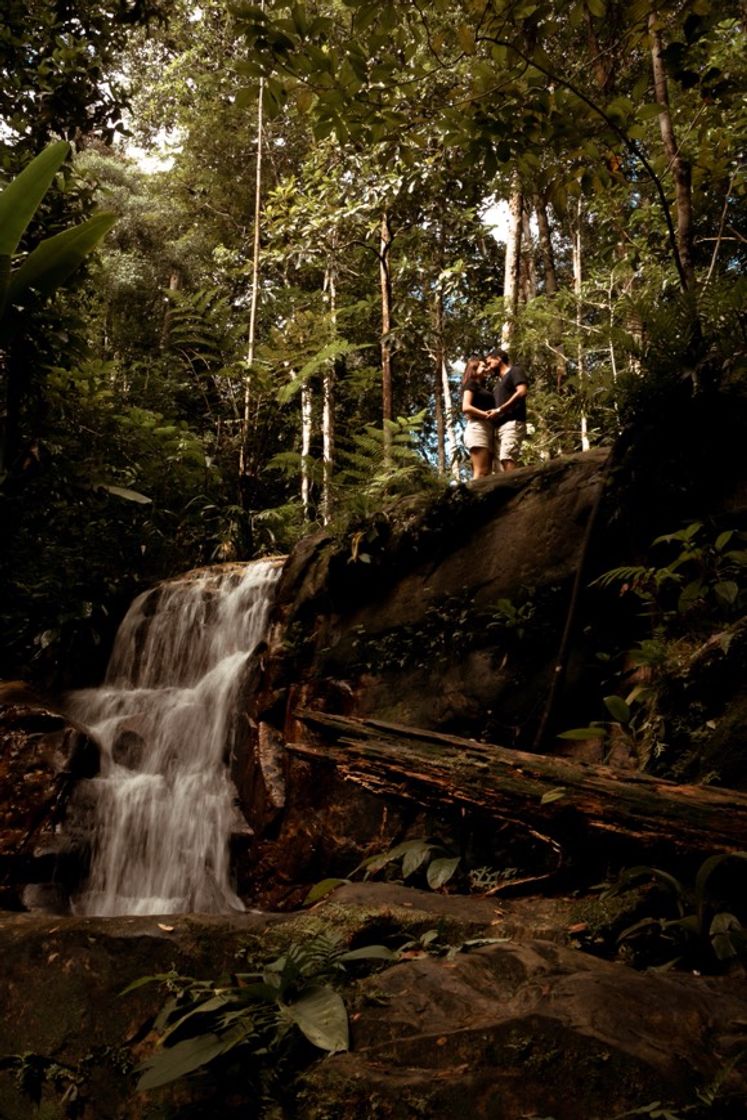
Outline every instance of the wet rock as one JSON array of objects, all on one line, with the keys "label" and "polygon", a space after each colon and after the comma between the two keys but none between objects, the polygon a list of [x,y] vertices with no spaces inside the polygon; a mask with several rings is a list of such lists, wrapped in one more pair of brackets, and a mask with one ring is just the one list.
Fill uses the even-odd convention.
[{"label": "wet rock", "polygon": [[[185,975],[216,977],[236,967],[237,952],[276,923],[274,917],[249,914],[232,917],[194,916],[100,919],[69,918],[25,914],[0,917],[0,951],[4,964],[0,977],[0,1114],[6,1120],[27,1120],[36,1114],[48,1120],[118,1120],[176,1120],[204,1097],[213,1102],[203,1116],[221,1115],[230,1120],[246,1115],[247,1101],[242,1101],[241,1111],[222,1108],[220,1086],[204,1091],[180,1084],[147,1095],[137,1094],[134,1067],[154,1047],[155,1035],[147,1036],[154,1016],[166,1000],[166,988],[154,983],[123,996],[123,989],[134,980],[173,969]],[[39,1106],[34,1105],[34,1088],[20,1076],[20,1060],[34,1060],[41,1073],[38,1088]],[[74,1090],[75,1111],[70,1112],[70,1093]]]},{"label": "wet rock", "polygon": [[58,870],[55,853],[59,850],[57,828],[67,811],[78,781],[96,775],[99,767],[99,748],[86,731],[29,693],[11,692],[6,688],[0,695],[0,862],[5,884],[5,905],[11,905],[27,882],[40,882]]},{"label": "wet rock", "polygon": [[736,1064],[728,1068],[744,1041],[735,1037],[734,1023],[745,1020],[747,985],[690,976],[643,975],[543,941],[489,945],[444,960],[425,955],[359,982],[353,997],[353,1050],[318,1065],[305,1077],[304,1120],[356,1120],[360,1117],[394,1120],[426,1115],[431,1120],[451,1120],[455,1115],[500,1120],[520,1120],[532,1116],[569,1120],[605,1120],[658,1100],[687,1105],[719,1077],[723,1096],[744,1101],[747,1082]]},{"label": "wet rock", "polygon": [[[168,995],[163,984],[151,984],[120,994],[135,979],[170,972],[212,979],[235,970],[237,960],[270,959],[321,934],[354,945],[415,942],[401,962],[347,983],[342,992],[351,1018],[352,1052],[325,1059],[310,1051],[283,1074],[287,1086],[300,1074],[301,1095],[291,1114],[301,1120],[452,1120],[456,1116],[506,1120],[553,1116],[557,1120],[604,1120],[658,1100],[685,1106],[720,1078],[719,1101],[744,1099],[745,1070],[733,1060],[746,1043],[747,987],[744,978],[640,973],[570,950],[560,941],[524,939],[518,929],[526,919],[528,933],[559,937],[575,903],[567,899],[547,900],[534,909],[527,900],[459,899],[372,882],[342,888],[316,909],[283,916],[267,914],[149,916],[106,919],[51,918],[33,914],[0,917],[0,1114],[8,1120],[28,1120],[34,1109],[19,1074],[18,1060],[34,1060],[45,1074],[39,1084],[40,1112],[48,1120],[69,1120],[69,1085],[74,1085],[78,1120],[214,1120],[247,1120],[257,1101],[209,1076],[138,1094],[134,1066],[152,1053],[157,1037],[151,1023]],[[416,942],[430,929],[437,929],[440,957],[425,953]],[[720,1120],[740,1114],[725,1110],[711,1113]],[[486,937],[490,943],[464,945]]]},{"label": "wet rock", "polygon": [[146,749],[146,743],[142,736],[132,729],[124,728],[119,732],[111,747],[112,760],[119,765],[132,770],[141,770],[144,753]]}]

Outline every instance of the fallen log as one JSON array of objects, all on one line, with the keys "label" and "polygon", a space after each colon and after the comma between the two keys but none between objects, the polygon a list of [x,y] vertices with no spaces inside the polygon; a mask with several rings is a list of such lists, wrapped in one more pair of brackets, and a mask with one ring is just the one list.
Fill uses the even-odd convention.
[{"label": "fallen log", "polygon": [[287,744],[287,750],[296,755],[333,764],[342,776],[376,794],[409,800],[427,807],[463,807],[536,831],[566,847],[571,836],[576,844],[597,843],[607,848],[622,841],[647,850],[663,848],[676,855],[704,855],[747,848],[747,794],[713,787],[682,785],[636,772],[514,750],[434,732],[373,720],[356,719],[301,709],[294,714],[308,730],[308,738]]}]

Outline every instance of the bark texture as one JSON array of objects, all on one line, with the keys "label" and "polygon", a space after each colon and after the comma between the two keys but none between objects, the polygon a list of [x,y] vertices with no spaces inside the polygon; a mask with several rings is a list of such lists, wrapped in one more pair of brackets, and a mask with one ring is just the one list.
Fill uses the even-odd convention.
[{"label": "bark texture", "polygon": [[288,745],[292,753],[333,762],[343,776],[373,792],[414,801],[425,806],[453,806],[478,811],[537,830],[562,845],[569,836],[577,847],[580,835],[604,846],[611,838],[618,847],[621,840],[647,849],[665,847],[685,854],[742,850],[747,836],[747,795],[730,790],[680,785],[646,775],[555,757],[547,757],[378,721],[352,719],[318,712],[298,711],[300,722],[316,734]]}]

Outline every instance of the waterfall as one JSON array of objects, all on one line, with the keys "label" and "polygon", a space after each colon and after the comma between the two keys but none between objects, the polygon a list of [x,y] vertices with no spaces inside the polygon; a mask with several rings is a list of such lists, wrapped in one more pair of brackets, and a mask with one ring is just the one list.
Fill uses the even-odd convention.
[{"label": "waterfall", "polygon": [[160,585],[136,599],[120,627],[103,687],[70,694],[67,707],[72,717],[90,728],[102,747],[101,771],[91,782],[94,815],[91,868],[88,883],[73,904],[77,913],[92,915],[241,911],[244,906],[230,885],[229,838],[238,827],[246,827],[235,804],[236,793],[226,766],[240,726],[239,704],[253,653],[265,636],[274,587],[283,562],[274,560],[202,570]]}]

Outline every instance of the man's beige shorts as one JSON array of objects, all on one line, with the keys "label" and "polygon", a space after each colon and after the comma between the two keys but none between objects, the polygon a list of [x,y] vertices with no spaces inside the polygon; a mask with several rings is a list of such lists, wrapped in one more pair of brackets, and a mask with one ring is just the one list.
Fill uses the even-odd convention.
[{"label": "man's beige shorts", "polygon": [[521,447],[526,437],[526,423],[522,421],[508,421],[497,429],[495,437],[495,451],[496,459],[502,461],[510,459],[514,461],[518,459]]}]

